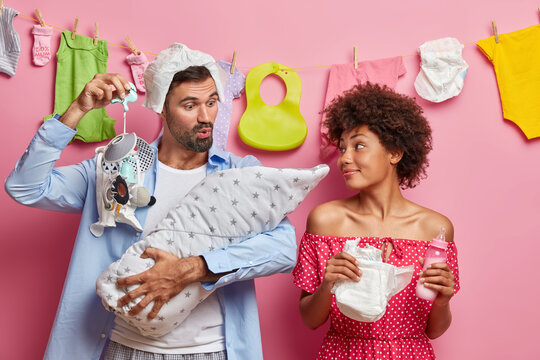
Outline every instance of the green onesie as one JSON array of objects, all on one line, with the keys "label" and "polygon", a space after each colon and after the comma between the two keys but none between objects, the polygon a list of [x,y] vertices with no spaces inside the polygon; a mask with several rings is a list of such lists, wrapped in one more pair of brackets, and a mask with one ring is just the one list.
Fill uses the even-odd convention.
[{"label": "green onesie", "polygon": [[[57,65],[54,112],[59,114],[63,114],[89,81],[98,73],[106,73],[108,57],[107,42],[99,39],[97,45],[94,45],[94,39],[77,34],[73,40],[71,31],[66,30],[62,32],[60,45],[57,54]],[[116,137],[114,126],[116,120],[107,115],[105,108],[91,110],[83,117],[77,126],[77,132],[74,139],[79,139],[85,142],[96,142]],[[52,117],[48,115],[45,119]]]}]

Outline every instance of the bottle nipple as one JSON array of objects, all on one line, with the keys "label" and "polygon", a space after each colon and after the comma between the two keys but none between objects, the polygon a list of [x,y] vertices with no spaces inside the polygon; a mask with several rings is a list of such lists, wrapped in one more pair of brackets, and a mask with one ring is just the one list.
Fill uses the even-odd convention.
[{"label": "bottle nipple", "polygon": [[436,239],[439,240],[445,241],[445,235],[446,231],[444,227],[442,227],[439,234]]}]

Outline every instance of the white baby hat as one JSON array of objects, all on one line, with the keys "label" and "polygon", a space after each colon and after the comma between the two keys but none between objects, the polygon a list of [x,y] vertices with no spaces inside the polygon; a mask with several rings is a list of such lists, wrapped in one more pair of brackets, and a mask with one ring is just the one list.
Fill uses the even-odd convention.
[{"label": "white baby hat", "polygon": [[421,62],[420,71],[414,83],[415,88],[419,96],[429,101],[438,103],[458,95],[461,91],[463,87],[465,77],[468,69],[468,65],[462,57],[462,50],[464,46],[455,38],[448,37],[426,42],[419,47]]},{"label": "white baby hat", "polygon": [[348,240],[345,244],[343,251],[352,255],[360,262],[359,266],[362,272],[359,282],[347,281],[337,281],[332,290],[335,295],[338,308],[343,314],[352,319],[364,322],[373,322],[379,320],[385,313],[387,304],[391,297],[403,290],[411,281],[414,270],[414,265],[398,267],[382,262],[381,250],[369,245],[364,248],[358,247],[359,238],[355,240]]}]

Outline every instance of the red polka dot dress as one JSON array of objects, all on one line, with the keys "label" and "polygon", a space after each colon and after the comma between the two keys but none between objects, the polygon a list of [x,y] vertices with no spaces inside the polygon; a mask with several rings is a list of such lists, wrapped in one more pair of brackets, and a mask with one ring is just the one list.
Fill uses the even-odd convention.
[{"label": "red polka dot dress", "polygon": [[[415,288],[421,269],[417,258],[423,257],[430,242],[414,240],[370,237],[361,237],[359,243],[360,248],[370,245],[380,248],[392,243],[393,247],[387,262],[398,267],[414,264],[415,270],[411,283],[402,291],[390,299],[384,316],[376,322],[361,322],[348,318],[339,311],[334,296],[330,313],[331,325],[325,337],[317,359],[378,359],[399,360],[414,359],[435,359],[433,349],[424,332],[432,303],[418,298],[415,293]],[[326,263],[334,254],[341,252],[346,241],[356,239],[352,237],[344,237],[322,236],[305,233],[300,244],[297,264],[293,271],[294,283],[303,290],[313,293],[322,282]],[[457,257],[457,251],[453,242],[448,244],[447,255],[447,262],[455,278],[455,292],[459,291],[459,279]]]}]

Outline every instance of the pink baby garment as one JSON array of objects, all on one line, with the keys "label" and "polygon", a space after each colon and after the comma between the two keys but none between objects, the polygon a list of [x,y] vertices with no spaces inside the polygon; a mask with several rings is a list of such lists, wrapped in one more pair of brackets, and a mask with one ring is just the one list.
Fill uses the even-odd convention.
[{"label": "pink baby garment", "polygon": [[[395,57],[358,62],[358,68],[354,69],[354,64],[347,64],[333,65],[330,71],[326,96],[324,106],[326,108],[336,96],[340,95],[345,91],[350,89],[355,85],[367,82],[376,83],[380,85],[385,85],[394,90],[399,77],[405,74],[406,70],[403,64],[402,56]],[[327,135],[328,129],[324,124],[325,116],[323,115],[321,121],[321,125],[320,129],[321,135],[321,144],[320,153],[321,159],[326,159],[335,153],[336,147],[329,140]]]}]

